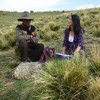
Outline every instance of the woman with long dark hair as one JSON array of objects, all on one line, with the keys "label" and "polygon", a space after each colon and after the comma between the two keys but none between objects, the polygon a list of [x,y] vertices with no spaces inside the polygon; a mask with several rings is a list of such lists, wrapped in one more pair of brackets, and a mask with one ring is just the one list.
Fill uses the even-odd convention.
[{"label": "woman with long dark hair", "polygon": [[62,51],[61,53],[63,54],[67,53],[68,54],[73,54],[74,52],[79,53],[83,50],[83,42],[84,44],[83,40],[84,41],[83,37],[84,31],[80,24],[80,19],[78,15],[76,14],[74,14],[70,16],[67,21],[69,28],[64,31],[65,37],[64,35],[64,39]]}]

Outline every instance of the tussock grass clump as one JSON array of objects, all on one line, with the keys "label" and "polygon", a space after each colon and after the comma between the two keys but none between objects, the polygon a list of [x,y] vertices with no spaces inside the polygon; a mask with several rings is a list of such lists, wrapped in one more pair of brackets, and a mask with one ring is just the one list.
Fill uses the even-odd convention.
[{"label": "tussock grass clump", "polygon": [[1,36],[2,38],[0,40],[0,49],[8,49],[10,46],[8,42],[8,40],[7,42],[3,36]]},{"label": "tussock grass clump", "polygon": [[90,53],[90,58],[89,59],[91,64],[90,67],[90,71],[95,75],[100,76],[100,46],[95,44],[91,46]]},{"label": "tussock grass clump", "polygon": [[44,36],[44,41],[49,41],[53,38],[54,39],[56,39],[60,36],[56,33],[58,32],[50,31],[48,32],[45,34],[44,34],[43,38]]},{"label": "tussock grass clump", "polygon": [[0,49],[8,49],[13,46],[15,46],[16,41],[16,37],[14,32],[13,32],[6,34],[0,36],[3,38],[0,38]]},{"label": "tussock grass clump", "polygon": [[0,90],[4,87],[4,83],[0,81]]},{"label": "tussock grass clump", "polygon": [[100,37],[100,28],[98,27],[94,27],[93,30],[93,35],[97,37]]},{"label": "tussock grass clump", "polygon": [[35,23],[34,23],[36,28],[38,29],[39,28],[44,26],[44,23],[41,21],[35,21]]},{"label": "tussock grass clump", "polygon": [[49,27],[50,27],[51,31],[58,31],[60,29],[60,25],[59,24],[52,21],[48,23]]},{"label": "tussock grass clump", "polygon": [[5,35],[5,40],[7,40],[10,46],[15,46],[16,42],[16,37],[15,32],[11,32]]},{"label": "tussock grass clump", "polygon": [[97,77],[91,81],[90,84],[89,88],[88,89],[88,96],[87,100],[100,100],[100,78],[98,77]]},{"label": "tussock grass clump", "polygon": [[49,21],[48,23],[41,28],[38,29],[39,34],[40,38],[44,40],[45,41],[50,41],[52,39],[58,38],[59,37],[58,30],[60,29],[60,25],[56,24],[55,22]]},{"label": "tussock grass clump", "polygon": [[[77,59],[77,60],[73,58],[72,60],[56,60],[48,62],[46,64],[44,69],[40,74],[38,78],[35,82],[36,83],[35,90],[33,96],[35,99],[36,100],[86,100],[87,92],[88,82],[90,78],[89,77],[87,69],[87,63],[85,59]],[[32,94],[31,95],[32,97]],[[35,94],[37,95],[34,95]]]}]

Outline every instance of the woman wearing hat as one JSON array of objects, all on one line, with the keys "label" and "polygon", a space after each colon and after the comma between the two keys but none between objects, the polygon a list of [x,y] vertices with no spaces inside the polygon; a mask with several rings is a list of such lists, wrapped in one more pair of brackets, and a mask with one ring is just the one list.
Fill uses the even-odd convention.
[{"label": "woman wearing hat", "polygon": [[[16,30],[17,43],[19,44],[19,48],[20,52],[21,61],[32,61],[30,60],[34,61],[38,61],[40,57],[42,54],[44,47],[44,45],[42,44],[37,43],[39,39],[37,34],[36,31],[35,27],[32,25],[31,26],[31,21],[33,20],[30,16],[28,12],[23,12],[22,15],[22,17],[17,20],[23,22],[19,25],[17,25]],[[29,51],[30,49],[30,53]]]},{"label": "woman wearing hat", "polygon": [[68,54],[78,53],[82,53],[83,54],[84,53],[83,49],[85,48],[83,48],[84,38],[83,40],[84,31],[80,24],[80,19],[78,15],[76,14],[71,15],[68,19],[67,22],[69,28],[64,31],[65,37],[64,35],[64,39],[62,51],[61,53],[63,54],[67,53]]}]

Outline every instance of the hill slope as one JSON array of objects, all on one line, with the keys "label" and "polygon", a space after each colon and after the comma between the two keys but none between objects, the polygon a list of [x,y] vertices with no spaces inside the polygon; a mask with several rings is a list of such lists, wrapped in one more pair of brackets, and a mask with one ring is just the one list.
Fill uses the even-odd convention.
[{"label": "hill slope", "polygon": [[[32,13],[33,19],[35,20],[31,23],[36,26],[38,32],[40,37],[40,42],[44,43],[46,47],[47,46],[48,46],[56,48],[56,50],[60,52],[61,50],[63,38],[63,32],[66,27],[66,17],[68,17],[71,13],[75,13],[79,14],[81,18],[81,22],[82,26],[85,30],[85,41],[86,53],[88,54],[88,50],[89,50],[92,44],[96,43],[97,47],[97,49],[96,50],[94,46],[94,49],[90,51],[93,51],[93,55],[87,55],[90,57],[91,56],[93,64],[92,66],[86,64],[86,62],[91,63],[87,61],[83,61],[83,65],[84,63],[86,69],[83,70],[84,66],[82,66],[82,63],[79,69],[77,66],[73,65],[76,69],[69,74],[68,73],[72,70],[71,67],[72,66],[68,63],[69,62],[64,60],[60,61],[61,60],[55,61],[56,60],[46,63],[47,69],[44,67],[42,74],[42,76],[40,75],[34,75],[34,77],[30,77],[29,79],[23,80],[15,80],[11,78],[11,73],[14,69],[20,62],[18,59],[18,56],[16,56],[15,49],[15,40],[16,42],[15,35],[15,28],[18,23],[17,21],[18,17],[19,19],[20,13],[14,12],[0,12],[0,100],[20,100],[18,99],[26,100],[24,99],[33,100],[67,100],[65,99],[70,100],[70,98],[71,97],[75,96],[75,99],[71,99],[74,100],[81,100],[80,97],[83,94],[83,98],[82,100],[100,100],[100,59],[100,49],[99,45],[100,41],[100,8],[96,8],[92,9],[75,11],[51,12],[47,12],[39,13],[41,12],[36,13]],[[70,93],[66,91],[66,87],[62,87],[64,86],[64,84],[71,89],[73,86],[73,88]],[[55,88],[56,89],[49,88],[48,81],[53,86],[54,84]],[[37,82],[34,82],[35,79],[40,81],[38,82],[41,82],[35,85],[33,85]],[[84,90],[85,90],[88,95],[89,96],[85,98],[86,94],[84,94]],[[89,87],[81,87],[86,84],[88,83]],[[73,75],[71,76],[73,77],[69,78],[65,75]],[[74,85],[74,81],[77,82],[78,86]],[[71,61],[75,63],[80,63],[73,60]],[[65,93],[69,98],[68,98],[63,94],[61,93]],[[63,76],[64,77],[66,77],[66,80],[63,80]],[[76,75],[75,79],[73,82],[74,76],[75,75]],[[55,84],[52,83],[52,80],[54,80]],[[70,82],[70,84],[66,83],[66,81]],[[43,85],[42,82],[47,82]],[[78,75],[81,75],[81,80],[80,78]],[[75,88],[76,92],[72,90]],[[39,90],[46,90],[44,91],[37,91]],[[84,75],[88,75],[86,76],[84,78]],[[43,77],[42,81],[40,79]],[[40,86],[42,88],[37,88]],[[80,90],[79,92],[80,88],[82,88],[81,91]],[[75,93],[76,93],[75,95],[71,95]],[[77,93],[82,94],[80,95],[77,94]],[[51,68],[55,67],[55,69]],[[68,69],[65,67],[69,67]],[[62,80],[58,80],[61,78]],[[44,93],[45,95],[42,94]]]}]

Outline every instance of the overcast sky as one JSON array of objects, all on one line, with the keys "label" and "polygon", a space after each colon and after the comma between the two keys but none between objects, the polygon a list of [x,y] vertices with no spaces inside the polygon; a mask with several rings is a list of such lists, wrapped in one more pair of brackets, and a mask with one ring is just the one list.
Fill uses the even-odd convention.
[{"label": "overcast sky", "polygon": [[83,9],[87,8],[100,7],[100,0],[0,0],[0,10],[11,11],[17,11],[21,12],[24,11],[32,11],[30,10],[37,11],[47,11],[62,10],[70,10]]}]

